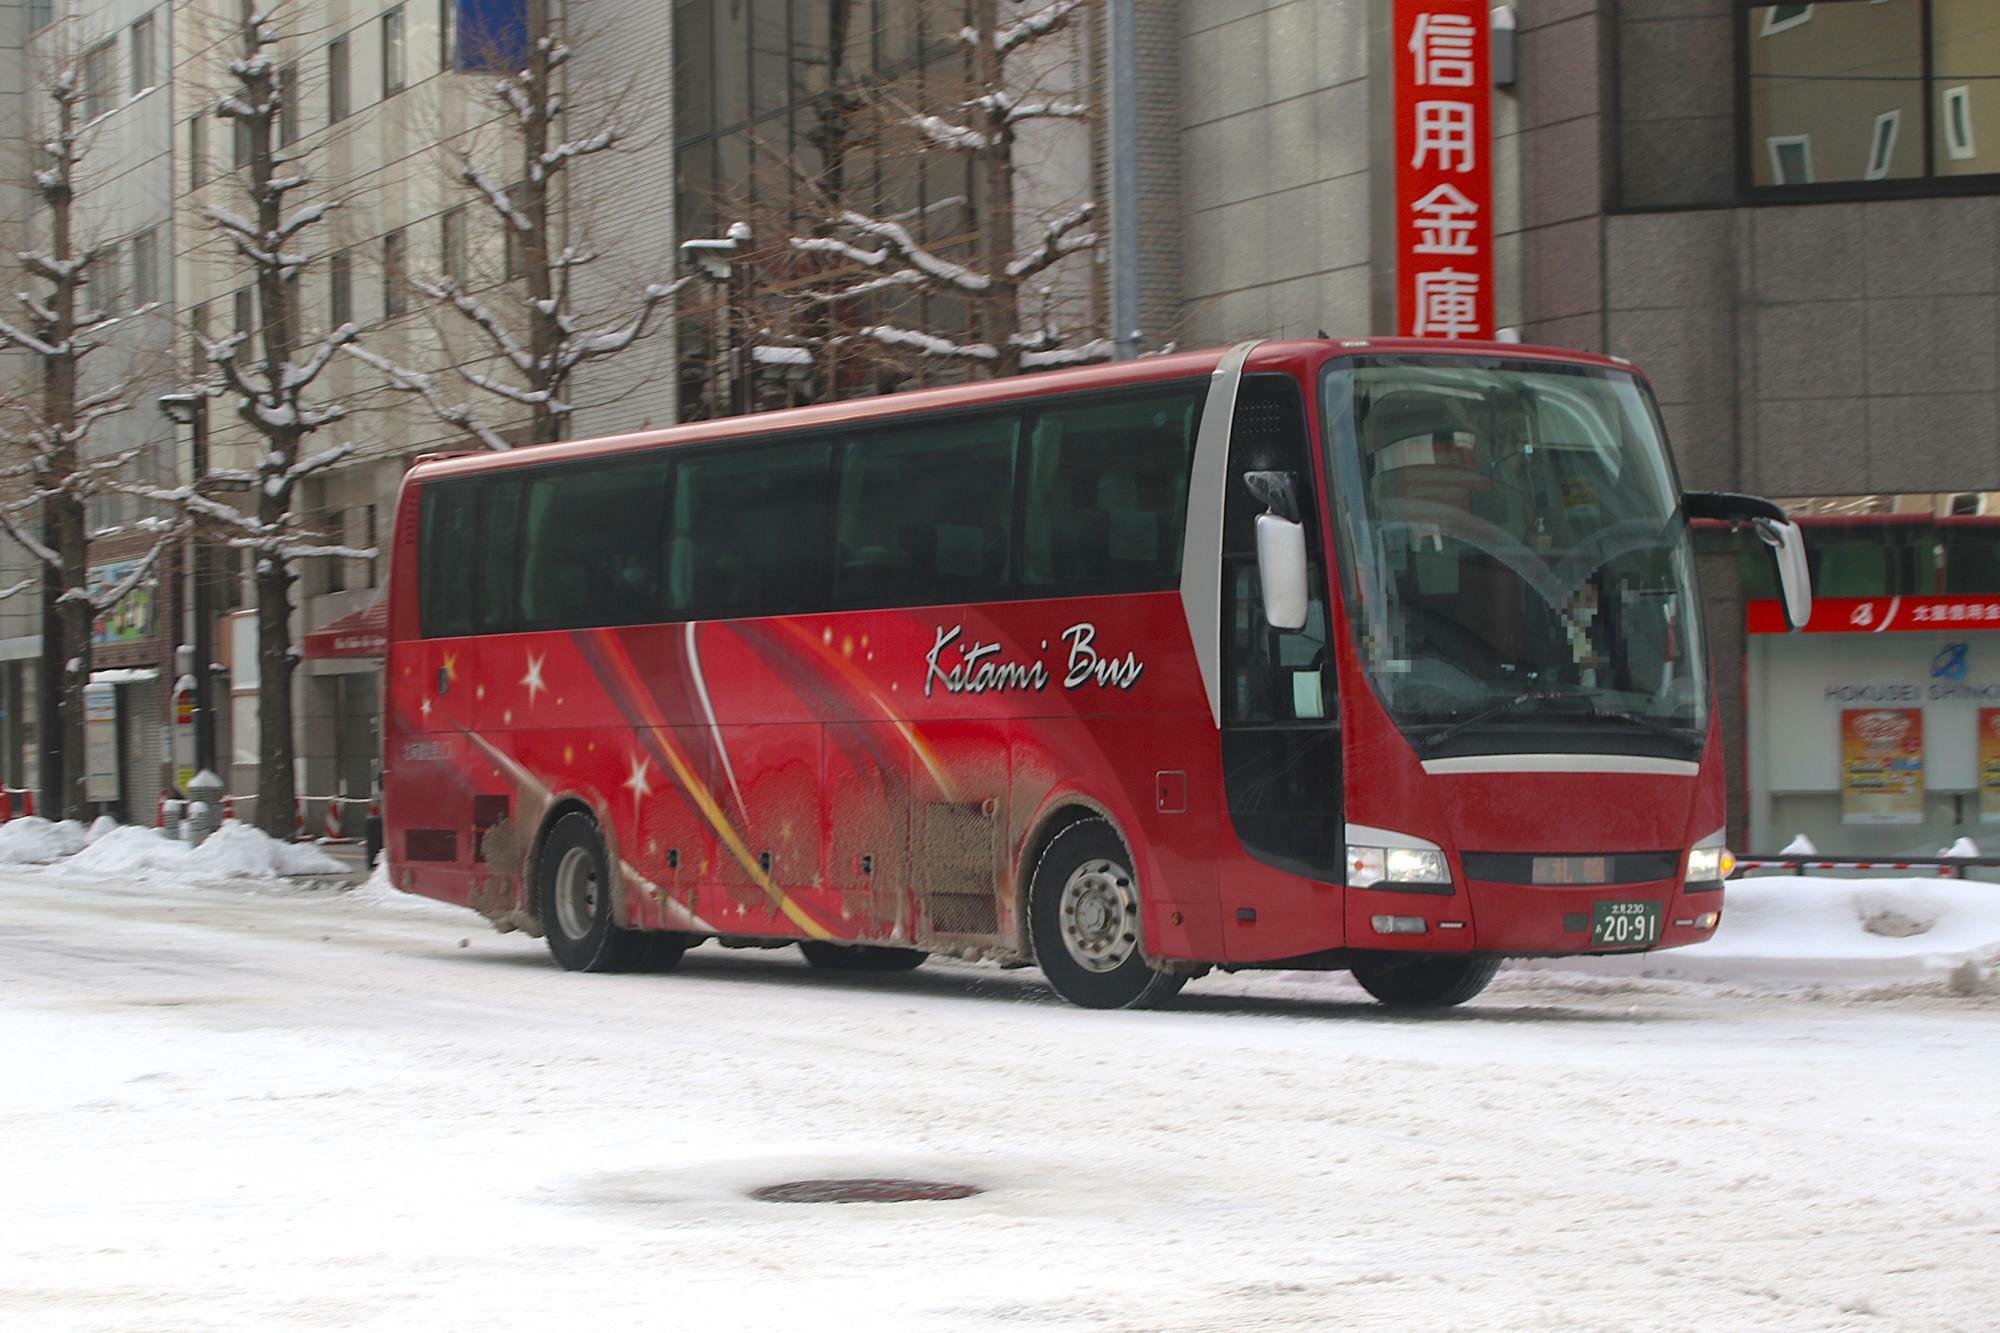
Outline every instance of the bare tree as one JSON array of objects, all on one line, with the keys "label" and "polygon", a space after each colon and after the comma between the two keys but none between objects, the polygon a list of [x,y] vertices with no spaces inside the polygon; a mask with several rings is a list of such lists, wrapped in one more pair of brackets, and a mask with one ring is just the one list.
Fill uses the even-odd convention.
[{"label": "bare tree", "polygon": [[[1,404],[0,437],[16,456],[0,472],[18,487],[0,507],[0,525],[28,554],[39,573],[0,591],[1,598],[39,587],[46,607],[41,662],[44,681],[60,681],[57,737],[44,737],[43,806],[69,819],[86,816],[85,690],[91,671],[93,622],[145,580],[179,530],[173,522],[155,517],[92,534],[87,523],[90,500],[129,488],[125,471],[143,451],[136,449],[92,456],[87,444],[98,422],[128,409],[121,381],[92,385],[84,373],[86,363],[130,317],[110,314],[98,274],[107,248],[83,239],[77,204],[92,131],[83,114],[85,95],[75,61],[63,61],[47,81],[50,121],[39,141],[41,159],[30,188],[46,223],[45,243],[14,255],[25,284],[16,294],[21,318],[0,317],[0,349],[23,352],[33,368],[33,385]],[[124,578],[96,589],[89,583],[89,542],[135,529],[150,531],[156,539]]]},{"label": "bare tree", "polygon": [[[507,286],[511,308],[498,309],[473,287],[467,274],[409,277],[410,286],[430,301],[445,321],[469,332],[481,353],[441,374],[400,365],[365,349],[350,347],[349,352],[381,372],[391,388],[421,396],[438,418],[486,449],[507,449],[515,442],[502,433],[503,422],[526,420],[514,439],[531,444],[568,439],[574,377],[585,367],[623,354],[651,333],[662,308],[687,280],[645,283],[624,310],[612,315],[586,309],[579,277],[600,256],[587,244],[570,239],[563,208],[571,173],[581,164],[613,151],[630,136],[618,121],[619,99],[614,98],[602,123],[576,131],[562,76],[573,55],[562,18],[552,12],[549,0],[526,0],[525,50],[487,53],[489,62],[505,54],[520,58],[490,86],[501,141],[488,158],[473,144],[459,150],[455,181],[498,226],[514,259],[505,278],[519,274],[520,287]],[[495,169],[493,159],[519,165],[516,184]],[[470,398],[458,397],[451,382],[474,391]]]},{"label": "bare tree", "polygon": [[1077,96],[1043,90],[1050,59],[1043,46],[1091,8],[1090,0],[1047,0],[1008,19],[1022,0],[974,0],[972,21],[957,34],[968,58],[964,96],[947,114],[921,110],[889,84],[866,92],[886,118],[912,136],[911,152],[956,154],[968,161],[979,211],[970,251],[959,258],[925,241],[914,214],[873,214],[820,186],[834,209],[807,235],[792,237],[790,246],[827,264],[827,282],[804,299],[833,306],[887,293],[934,293],[958,298],[973,313],[972,332],[921,328],[886,319],[861,327],[859,336],[924,357],[943,358],[994,376],[1109,358],[1113,345],[1100,337],[1073,337],[1060,328],[1055,314],[1063,301],[1045,282],[1063,260],[1095,248],[1095,202],[1085,197],[1047,212],[1021,241],[1016,222],[1028,197],[1017,152],[1024,127],[1042,121],[1070,122],[1084,135],[1090,106]]},{"label": "bare tree", "polygon": [[[314,395],[314,385],[340,350],[355,343],[359,330],[350,322],[307,344],[295,281],[316,256],[303,249],[304,239],[337,205],[324,197],[294,207],[289,201],[312,185],[298,154],[280,146],[283,88],[273,50],[282,38],[266,13],[252,9],[239,24],[240,53],[230,60],[215,115],[232,128],[247,157],[243,177],[249,213],[211,204],[203,211],[209,226],[250,269],[257,335],[240,330],[220,339],[201,339],[212,378],[199,389],[232,402],[236,416],[261,443],[255,467],[239,473],[219,471],[160,497],[180,505],[221,542],[253,554],[259,677],[259,758],[255,818],[262,831],[281,838],[291,834],[295,797],[292,678],[297,659],[291,633],[293,562],[308,557],[369,558],[374,552],[327,544],[295,510],[301,482],[350,456],[349,442],[308,452],[313,436],[347,416],[344,405]],[[221,486],[249,486],[248,502],[237,504]]]}]

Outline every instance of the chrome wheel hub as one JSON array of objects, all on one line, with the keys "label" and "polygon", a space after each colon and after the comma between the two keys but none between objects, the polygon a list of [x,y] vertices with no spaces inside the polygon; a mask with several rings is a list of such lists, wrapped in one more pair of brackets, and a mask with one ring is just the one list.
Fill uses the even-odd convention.
[{"label": "chrome wheel hub", "polygon": [[1072,873],[1062,891],[1059,914],[1063,941],[1072,959],[1088,971],[1100,973],[1116,970],[1138,950],[1139,903],[1131,871],[1114,862],[1100,859],[1086,862]]},{"label": "chrome wheel hub", "polygon": [[599,902],[599,885],[594,859],[585,848],[571,848],[565,854],[557,870],[554,896],[558,927],[569,940],[580,940],[587,936],[595,920]]}]

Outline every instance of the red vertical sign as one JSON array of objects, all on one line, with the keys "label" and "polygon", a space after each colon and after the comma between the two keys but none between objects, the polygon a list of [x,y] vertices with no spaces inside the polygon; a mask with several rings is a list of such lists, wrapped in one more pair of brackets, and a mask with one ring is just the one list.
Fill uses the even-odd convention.
[{"label": "red vertical sign", "polygon": [[1406,336],[1489,339],[1494,331],[1488,0],[1395,0],[1396,251],[1398,282],[1399,331]]}]

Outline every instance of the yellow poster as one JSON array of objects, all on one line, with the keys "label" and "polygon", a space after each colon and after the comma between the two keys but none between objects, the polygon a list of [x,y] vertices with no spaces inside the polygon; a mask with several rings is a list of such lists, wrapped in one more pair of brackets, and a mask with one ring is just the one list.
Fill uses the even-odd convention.
[{"label": "yellow poster", "polygon": [[1983,708],[1979,710],[1978,745],[1979,818],[1981,823],[2000,823],[2000,708]]},{"label": "yellow poster", "polygon": [[1842,819],[1848,824],[1918,824],[1924,821],[1924,794],[1922,714],[1920,709],[1854,709],[1841,711]]}]

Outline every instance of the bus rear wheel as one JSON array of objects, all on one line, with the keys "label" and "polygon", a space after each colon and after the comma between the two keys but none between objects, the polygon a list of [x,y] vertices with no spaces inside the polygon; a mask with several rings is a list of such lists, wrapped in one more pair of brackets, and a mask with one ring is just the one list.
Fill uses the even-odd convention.
[{"label": "bus rear wheel", "polygon": [[537,862],[536,889],[538,914],[549,951],[565,970],[586,972],[667,971],[678,964],[688,944],[680,934],[627,930],[616,925],[611,900],[611,880],[604,846],[594,821],[579,812],[564,815],[549,832]]},{"label": "bus rear wheel", "polygon": [[924,951],[885,946],[847,945],[823,941],[801,941],[799,947],[807,962],[816,969],[839,971],[886,972],[914,970],[927,960],[928,954]]},{"label": "bus rear wheel", "polygon": [[1107,820],[1092,817],[1067,826],[1053,838],[1037,863],[1029,893],[1030,926],[1036,960],[1058,996],[1078,1006],[1103,1009],[1160,1007],[1178,993],[1187,978],[1158,972],[1149,966],[1142,950],[1139,888],[1130,852]]},{"label": "bus rear wheel", "polygon": [[1351,971],[1356,981],[1377,1001],[1394,1008],[1440,1008],[1461,1005],[1481,993],[1496,975],[1501,961],[1496,958],[1416,956],[1357,963]]}]

